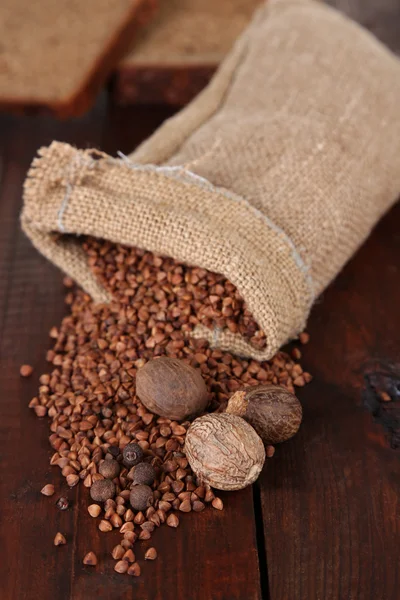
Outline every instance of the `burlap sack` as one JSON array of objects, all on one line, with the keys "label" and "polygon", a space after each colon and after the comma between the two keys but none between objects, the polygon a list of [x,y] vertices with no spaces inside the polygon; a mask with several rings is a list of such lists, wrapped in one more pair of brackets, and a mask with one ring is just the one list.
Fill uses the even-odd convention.
[{"label": "burlap sack", "polygon": [[91,151],[80,151],[60,142],[40,150],[26,179],[22,225],[37,249],[74,278],[98,301],[109,299],[87,267],[78,235],[85,234],[145,248],[225,275],[237,286],[267,337],[266,351],[256,351],[242,338],[224,331],[197,330],[195,335],[207,337],[213,345],[259,359],[269,358],[282,344],[303,330],[313,302],[347,261],[400,192],[400,62],[371,35],[335,11],[313,0],[272,0],[262,7],[204,92],[177,116],[169,120],[131,156],[116,159]]}]

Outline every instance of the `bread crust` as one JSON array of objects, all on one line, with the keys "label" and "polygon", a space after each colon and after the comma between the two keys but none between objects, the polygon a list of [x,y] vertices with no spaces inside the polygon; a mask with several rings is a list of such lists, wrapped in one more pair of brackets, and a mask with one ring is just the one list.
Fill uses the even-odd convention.
[{"label": "bread crust", "polygon": [[145,26],[154,15],[157,8],[157,0],[133,0],[131,8],[127,14],[126,18],[119,28],[115,30],[87,74],[82,85],[76,89],[74,93],[68,97],[53,101],[47,101],[45,97],[41,100],[29,98],[24,99],[0,97],[0,109],[20,114],[49,114],[63,119],[80,116],[92,107],[96,97],[116,65],[132,45],[132,41],[139,28]]}]

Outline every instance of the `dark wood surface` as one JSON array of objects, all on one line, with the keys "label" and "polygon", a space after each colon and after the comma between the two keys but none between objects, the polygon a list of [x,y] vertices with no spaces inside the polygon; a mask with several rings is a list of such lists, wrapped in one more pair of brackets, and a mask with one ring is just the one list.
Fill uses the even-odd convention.
[{"label": "dark wood surface", "polygon": [[[87,515],[87,490],[81,486],[68,491],[57,468],[50,468],[47,419],[37,419],[27,406],[37,387],[39,374],[46,370],[45,353],[49,346],[48,331],[66,312],[60,273],[33,249],[19,229],[21,189],[27,168],[38,147],[58,138],[81,147],[98,146],[111,153],[129,151],[171,114],[171,109],[160,107],[109,109],[106,98],[102,98],[87,117],[62,123],[46,117],[0,117],[0,456],[2,471],[0,481],[0,600],[215,600],[395,600],[399,599],[398,550],[400,542],[400,208],[399,204],[380,222],[374,233],[314,307],[310,321],[311,342],[303,351],[304,366],[315,376],[314,381],[299,393],[304,409],[304,423],[297,437],[278,448],[255,488],[224,495],[225,511],[208,510],[198,515],[183,515],[179,529],[160,528],[152,539],[160,554],[155,564],[142,561],[145,545],[137,553],[144,570],[140,579],[114,574],[112,558],[108,556],[117,536],[98,533],[95,522]],[[394,31],[400,32],[400,3],[396,0],[338,2],[343,8],[373,29],[379,19],[382,24],[380,36],[393,45]],[[84,568],[81,561],[87,550],[95,550],[100,560],[97,569]],[[62,492],[71,500],[71,509],[61,513],[52,505]],[[46,482],[54,482],[58,493],[50,500],[39,493]],[[23,362],[34,365],[34,376],[21,380],[18,369]],[[67,535],[68,545],[58,548],[53,547],[53,538],[58,529]],[[382,402],[381,391],[390,395],[392,402]],[[365,23],[372,10],[374,21]]]},{"label": "dark wood surface", "polygon": [[327,3],[343,12],[361,24],[395,52],[400,53],[400,16],[400,0],[326,0]]},{"label": "dark wood surface", "polygon": [[[143,563],[144,551],[149,544],[142,544],[136,554],[142,566],[142,577],[135,579],[115,573],[110,552],[120,538],[117,533],[99,534],[96,522],[87,514],[88,490],[81,485],[69,490],[56,467],[49,467],[48,420],[39,420],[27,407],[30,399],[36,392],[39,374],[46,372],[45,352],[49,345],[48,333],[52,325],[57,324],[66,312],[61,274],[35,251],[20,230],[18,219],[21,206],[21,187],[31,160],[37,148],[55,139],[67,141],[82,147],[93,146],[102,147],[115,154],[116,150],[128,151],[153,131],[170,113],[164,108],[108,113],[105,101],[101,99],[96,109],[85,118],[60,124],[48,118],[0,117],[2,174],[0,193],[0,310],[2,315],[0,338],[0,434],[2,474],[0,481],[2,530],[0,552],[1,599],[81,600],[85,599],[114,600],[137,598],[152,600],[259,599],[261,595],[252,490],[249,488],[226,498],[227,507],[225,511],[208,510],[198,515],[183,515],[178,530],[162,527],[152,539],[160,554],[155,563]],[[82,558],[90,550],[95,550],[100,562],[96,570],[82,566]],[[54,507],[54,502],[63,493],[71,500],[71,509],[62,513]],[[34,366],[34,375],[26,381],[19,377],[19,368],[24,362]],[[40,489],[48,482],[55,483],[57,494],[50,499],[40,495]],[[64,533],[68,541],[66,546],[55,548],[52,541],[57,530]]]},{"label": "dark wood surface", "polygon": [[120,67],[115,73],[112,79],[112,95],[114,103],[118,106],[129,106],[137,104],[154,103],[161,104],[165,103],[174,106],[184,106],[194,98],[207,84],[216,70],[218,65],[190,65],[168,67],[152,66],[139,67],[129,66]]},{"label": "dark wood surface", "polygon": [[[381,223],[366,244],[327,291],[314,310],[310,323],[311,342],[304,351],[304,365],[315,377],[313,383],[299,394],[304,408],[304,424],[296,438],[279,448],[260,481],[271,598],[298,600],[306,598],[368,599],[394,600],[400,597],[400,580],[396,548],[400,541],[400,453],[394,434],[400,425],[400,302],[399,268],[400,246],[400,205],[397,205]],[[379,399],[379,392],[387,392],[393,400],[388,403]],[[385,419],[386,410],[391,414],[392,422]]]}]

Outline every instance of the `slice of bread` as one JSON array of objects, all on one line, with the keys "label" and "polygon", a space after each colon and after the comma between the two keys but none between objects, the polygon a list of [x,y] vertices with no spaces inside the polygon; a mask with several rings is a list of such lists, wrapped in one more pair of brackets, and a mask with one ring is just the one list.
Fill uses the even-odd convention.
[{"label": "slice of bread", "polygon": [[166,102],[179,105],[185,104],[204,87],[219,64],[228,52],[235,40],[247,25],[261,0],[163,0],[157,17],[148,27],[142,30],[132,51],[123,59],[118,68],[114,83],[114,98],[118,104],[129,104],[137,102]]},{"label": "slice of bread", "polygon": [[44,0],[4,0],[0,4],[0,108],[12,110],[49,112],[63,118],[81,114],[91,106],[97,93],[110,73],[132,43],[132,39],[138,27],[148,22],[154,12],[156,0]]}]

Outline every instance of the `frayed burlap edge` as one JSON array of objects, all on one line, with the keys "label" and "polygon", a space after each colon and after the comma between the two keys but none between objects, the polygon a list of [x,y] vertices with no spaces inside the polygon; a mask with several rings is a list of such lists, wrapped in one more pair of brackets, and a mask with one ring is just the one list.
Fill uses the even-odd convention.
[{"label": "frayed burlap edge", "polygon": [[[262,360],[269,359],[287,340],[296,336],[303,328],[313,300],[313,295],[307,271],[295,249],[285,234],[245,200],[187,172],[173,171],[151,165],[136,165],[126,160],[114,159],[96,151],[79,151],[66,144],[53,142],[49,148],[42,148],[33,163],[24,186],[24,206],[21,219],[23,229],[39,251],[73,278],[98,302],[107,302],[110,298],[91,273],[78,236],[88,235],[118,243],[133,245],[223,274],[236,285],[260,326],[267,335],[267,345],[264,351],[257,351],[241,337],[224,330],[207,333],[203,327],[195,331],[195,337],[206,337],[213,345],[240,355]],[[283,305],[278,302],[282,295],[287,299]],[[227,213],[231,217],[227,226]]]}]

